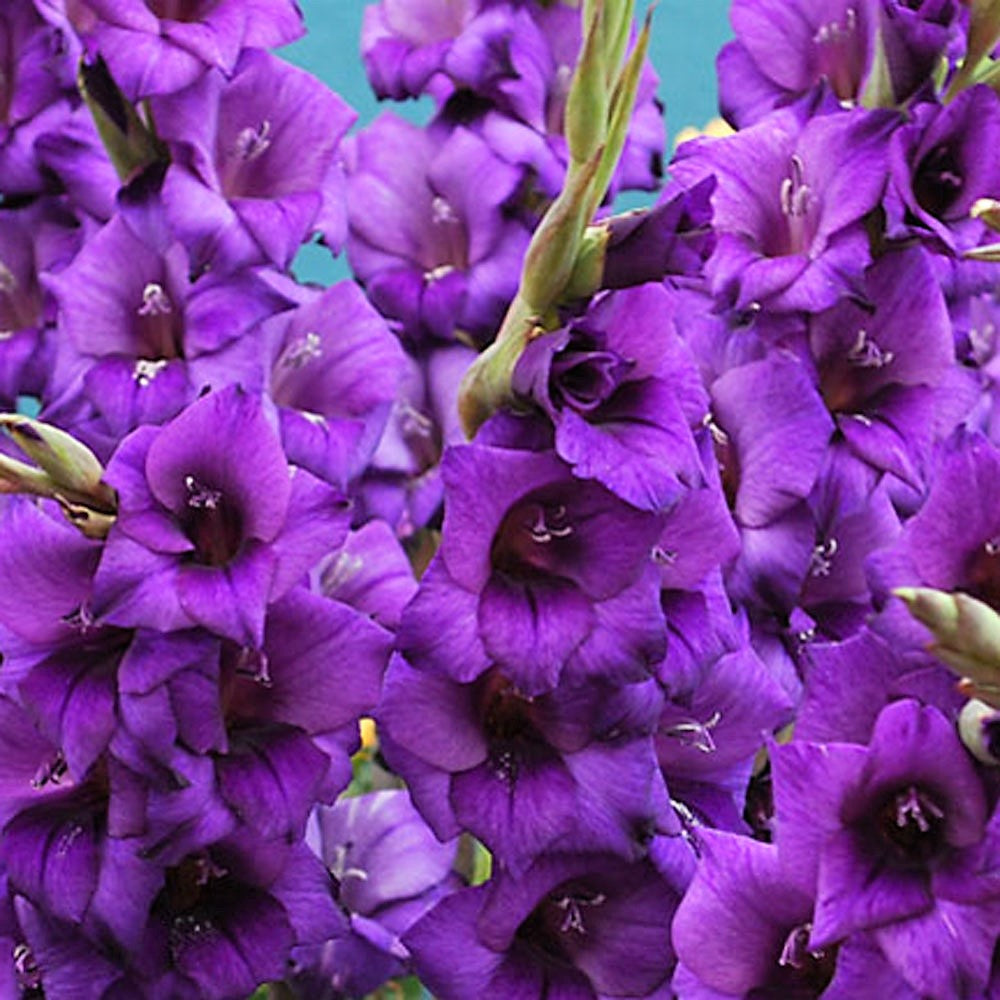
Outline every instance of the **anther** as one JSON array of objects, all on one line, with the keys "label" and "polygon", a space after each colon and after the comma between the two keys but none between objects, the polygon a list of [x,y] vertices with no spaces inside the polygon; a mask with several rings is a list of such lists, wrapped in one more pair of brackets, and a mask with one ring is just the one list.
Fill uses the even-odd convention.
[{"label": "anther", "polygon": [[810,561],[810,575],[814,577],[828,577],[831,571],[833,559],[838,551],[838,541],[832,537],[826,541],[818,543],[813,550]]},{"label": "anther", "polygon": [[881,368],[890,364],[894,359],[894,352],[883,350],[873,339],[869,338],[866,330],[859,329],[855,343],[848,352],[847,357],[850,364],[862,368]]},{"label": "anther", "polygon": [[235,146],[236,155],[245,161],[251,161],[261,156],[271,145],[270,133],[272,128],[269,120],[264,120],[257,128],[247,127],[240,131],[236,139]]},{"label": "anther", "polygon": [[188,493],[187,505],[192,508],[213,510],[217,508],[222,498],[221,491],[210,488],[202,484],[192,476],[188,474],[185,478],[184,483]]},{"label": "anther", "polygon": [[151,316],[166,315],[172,313],[172,304],[162,285],[154,282],[150,282],[145,285],[142,294],[142,304],[137,311],[140,316]]},{"label": "anther", "polygon": [[148,360],[150,359],[140,359],[135,365],[133,372],[133,380],[142,388],[148,387],[160,372],[166,367],[168,363],[166,359]]},{"label": "anther", "polygon": [[280,366],[287,368],[298,369],[322,355],[321,338],[314,332],[307,332],[303,337],[296,341],[286,350],[281,359]]}]

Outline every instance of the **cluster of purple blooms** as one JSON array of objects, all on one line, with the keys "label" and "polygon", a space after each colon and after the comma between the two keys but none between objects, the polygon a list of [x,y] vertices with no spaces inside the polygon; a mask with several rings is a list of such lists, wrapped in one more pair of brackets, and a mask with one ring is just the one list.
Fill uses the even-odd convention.
[{"label": "cluster of purple blooms", "polygon": [[[278,996],[343,1000],[412,973],[440,1000],[986,999],[1000,997],[1000,715],[967,695],[894,592],[902,586],[966,592],[1000,611],[1000,274],[993,225],[1000,212],[1000,96],[989,84],[1000,13],[977,0],[733,0],[734,37],[718,58],[721,104],[733,133],[681,144],[655,207],[612,217],[615,192],[660,187],[665,132],[652,69],[637,74],[632,118],[598,218],[508,370],[503,401],[463,428],[459,384],[481,349],[504,337],[521,289],[545,285],[528,248],[577,172],[578,70],[623,2],[548,0],[382,0],[366,9],[361,56],[380,98],[431,97],[434,117],[422,128],[389,113],[350,137],[355,114],[320,82],[269,53],[303,31],[295,0],[5,0],[0,12],[0,404],[0,730],[0,997],[69,1000],[243,998],[269,982]],[[304,240],[346,252],[357,279],[323,289],[295,281],[290,266]],[[361,717],[377,720],[380,789],[355,795]]]}]

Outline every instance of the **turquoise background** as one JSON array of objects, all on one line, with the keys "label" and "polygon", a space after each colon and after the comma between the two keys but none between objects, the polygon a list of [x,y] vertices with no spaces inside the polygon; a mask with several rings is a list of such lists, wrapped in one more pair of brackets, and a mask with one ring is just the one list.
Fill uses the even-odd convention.
[{"label": "turquoise background", "polygon": [[[660,0],[655,9],[650,56],[661,78],[660,96],[666,105],[668,134],[672,136],[688,124],[703,124],[716,114],[715,55],[731,33],[727,22],[728,0]],[[364,0],[298,0],[306,18],[307,36],[280,54],[321,78],[359,112],[359,127],[372,120],[382,109],[390,107],[421,123],[429,117],[429,104],[379,104],[367,85],[359,55],[359,39]],[[326,284],[349,275],[345,260],[333,260],[324,248],[307,245],[296,260],[296,270],[301,278]]]}]

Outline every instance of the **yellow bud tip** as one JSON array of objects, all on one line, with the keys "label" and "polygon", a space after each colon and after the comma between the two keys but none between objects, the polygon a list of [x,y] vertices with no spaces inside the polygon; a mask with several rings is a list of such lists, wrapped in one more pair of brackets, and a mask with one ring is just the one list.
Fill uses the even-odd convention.
[{"label": "yellow bud tip", "polygon": [[362,748],[366,750],[373,750],[377,745],[377,734],[375,721],[369,717],[362,717],[359,721],[359,725]]}]

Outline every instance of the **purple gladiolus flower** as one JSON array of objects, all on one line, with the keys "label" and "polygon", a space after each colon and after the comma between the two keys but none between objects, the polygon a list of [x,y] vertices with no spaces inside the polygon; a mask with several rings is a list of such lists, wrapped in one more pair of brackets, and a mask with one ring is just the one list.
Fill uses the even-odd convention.
[{"label": "purple gladiolus flower", "polygon": [[676,180],[689,187],[713,174],[718,183],[712,198],[718,243],[705,268],[714,293],[740,311],[754,304],[774,312],[823,310],[850,292],[871,257],[862,218],[877,205],[884,189],[888,137],[896,119],[890,115],[860,111],[818,117],[803,123],[801,113],[783,109],[756,126],[722,139],[696,140],[681,147],[670,171]]},{"label": "purple gladiolus flower", "polygon": [[648,677],[648,665],[663,652],[664,631],[658,597],[659,575],[651,554],[664,525],[661,517],[628,505],[595,481],[579,481],[555,455],[476,444],[453,448],[445,456],[446,509],[441,547],[402,619],[399,648],[419,668],[433,670],[463,682],[472,681],[494,664],[523,694],[534,695],[552,689],[562,675],[578,678],[602,675],[622,683]]},{"label": "purple gladiolus flower", "polygon": [[333,287],[274,323],[270,337],[273,360],[270,375],[270,395],[279,409],[283,444],[290,461],[331,482],[342,484],[358,475],[369,461],[382,432],[403,375],[404,360],[399,343],[356,285],[344,282]]},{"label": "purple gladiolus flower", "polygon": [[[866,304],[846,302],[810,319],[809,342],[816,363],[820,392],[851,452],[878,470],[889,472],[918,487],[929,457],[936,392],[954,360],[953,338],[944,300],[925,254],[916,249],[883,256],[866,274],[863,288]],[[921,330],[921,337],[913,337],[915,327]]]},{"label": "purple gladiolus flower", "polygon": [[813,905],[812,886],[799,884],[781,865],[777,848],[745,837],[705,830],[698,833],[701,852],[698,870],[680,906],[672,926],[672,938],[681,963],[672,982],[681,1000],[722,1000],[731,996],[758,1000],[848,1000],[877,992],[898,1000],[916,1000],[914,995],[868,939],[858,936],[824,948],[812,948],[809,943]]},{"label": "purple gladiolus flower", "polygon": [[322,859],[332,877],[337,901],[349,914],[351,932],[315,947],[296,950],[293,987],[304,1000],[328,1000],[368,994],[389,978],[403,973],[409,954],[399,937],[442,897],[462,884],[452,869],[457,843],[440,843],[413,808],[405,791],[392,789],[344,799],[332,807],[319,808],[312,817],[308,839],[311,847]]},{"label": "purple gladiolus flower", "polygon": [[266,281],[266,273],[245,270],[224,276],[211,272],[191,281],[191,259],[182,243],[168,238],[139,237],[125,216],[117,215],[85,244],[69,266],[46,282],[58,304],[59,341],[52,402],[45,415],[76,431],[103,454],[109,453],[125,434],[141,423],[160,423],[174,416],[207,387],[223,387],[237,379],[247,386],[260,386],[264,377],[260,346],[248,334],[257,323],[292,304]]},{"label": "purple gladiolus flower", "polygon": [[890,99],[901,104],[929,81],[936,63],[956,34],[959,5],[952,0],[735,0],[730,13],[736,40],[723,47],[718,60],[721,105],[728,120],[741,128],[760,121],[773,109],[801,98],[825,84],[840,103],[853,105],[862,99],[873,77],[878,56],[885,62],[877,68],[888,78],[877,83],[888,86]]},{"label": "purple gladiolus flower", "polygon": [[417,972],[441,1000],[463,1000],[474,995],[525,998],[562,996],[588,1000],[609,997],[669,997],[666,982],[676,962],[668,930],[683,887],[689,877],[692,856],[681,838],[657,838],[651,846],[651,857],[630,863],[602,854],[558,854],[542,856],[521,878],[502,877],[492,883],[456,893],[443,900],[408,932],[404,939],[413,953]]},{"label": "purple gladiolus flower", "polygon": [[292,471],[259,400],[235,387],[204,396],[163,428],[141,428],[125,439],[109,465],[107,479],[119,492],[118,520],[106,545],[95,581],[94,614],[111,624],[140,625],[167,631],[200,625],[239,644],[261,647],[266,605],[286,593],[327,551],[342,542],[347,528],[347,505],[342,496],[301,469]]},{"label": "purple gladiolus flower", "polygon": [[[627,857],[636,853],[635,832],[675,826],[664,810],[665,800],[649,737],[655,725],[660,702],[654,682],[615,689],[606,684],[561,685],[551,692],[529,699],[495,668],[468,684],[414,669],[399,657],[390,666],[377,715],[387,760],[406,780],[419,809],[441,840],[456,835],[464,827],[484,841],[503,866],[518,874],[543,850],[609,850]],[[591,817],[584,827],[577,820],[584,813]]]},{"label": "purple gladiolus flower", "polygon": [[213,68],[230,76],[242,51],[247,48],[274,48],[292,42],[303,33],[302,16],[294,0],[108,0],[80,0],[73,15],[76,27],[90,48],[101,53],[127,97],[134,100],[179,91]]},{"label": "purple gladiolus flower", "polygon": [[673,332],[674,302],[666,290],[654,284],[603,296],[581,317],[561,330],[535,338],[525,348],[513,376],[513,388],[536,403],[555,424],[555,449],[580,478],[593,478],[627,502],[647,511],[662,510],[679,497],[686,485],[696,485],[702,477],[691,427],[699,425],[707,413],[707,400],[692,358]]},{"label": "purple gladiolus flower", "polygon": [[366,6],[362,25],[361,52],[370,84],[378,97],[399,100],[424,93],[433,77],[442,70],[445,57],[452,44],[479,11],[481,0],[426,0],[402,3],[397,0],[384,0]]},{"label": "purple gladiolus flower", "polygon": [[[960,982],[982,989],[989,975],[993,944],[1000,927],[1000,900],[989,885],[977,894],[971,859],[978,857],[981,841],[996,834],[987,825],[987,801],[984,786],[952,725],[937,709],[902,700],[881,711],[868,745],[791,743],[773,751],[779,856],[792,877],[816,886],[817,899],[808,948],[820,951],[858,930],[869,930],[895,971],[920,992],[940,996],[961,994]],[[957,943],[943,949],[944,940]]]},{"label": "purple gladiolus flower", "polygon": [[70,113],[69,95],[73,93],[76,62],[79,56],[79,44],[64,16],[53,9],[42,11],[33,0],[11,0],[0,12],[0,78],[3,82],[0,88],[0,190],[5,196],[37,194],[49,187],[49,180],[41,168],[34,146],[39,137],[59,130]]},{"label": "purple gladiolus flower", "polygon": [[953,253],[977,242],[983,234],[983,225],[968,218],[971,207],[978,198],[1000,198],[1000,168],[985,151],[1000,141],[1000,99],[990,87],[977,86],[963,92],[951,103],[943,107],[933,104],[919,105],[911,122],[901,128],[893,138],[890,148],[891,187],[887,205],[889,234],[896,237],[919,236],[933,246]]},{"label": "purple gladiolus flower", "polygon": [[431,134],[391,115],[384,115],[356,137],[348,152],[350,238],[348,242],[349,261],[372,301],[387,317],[400,323],[404,336],[418,343],[430,336],[452,341],[458,331],[486,342],[494,335],[504,311],[514,295],[529,231],[506,210],[522,179],[522,171],[506,163],[478,136],[462,126],[444,134]]},{"label": "purple gladiolus flower", "polygon": [[168,142],[174,158],[163,183],[163,198],[169,220],[199,266],[232,269],[242,264],[268,261],[286,268],[299,246],[314,228],[320,228],[343,193],[337,174],[335,158],[340,140],[355,119],[355,113],[337,96],[311,75],[262,51],[250,49],[242,55],[229,78],[214,70],[178,93],[153,99],[152,106],[159,134]]}]

